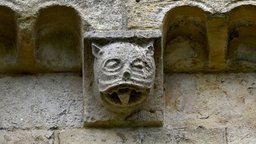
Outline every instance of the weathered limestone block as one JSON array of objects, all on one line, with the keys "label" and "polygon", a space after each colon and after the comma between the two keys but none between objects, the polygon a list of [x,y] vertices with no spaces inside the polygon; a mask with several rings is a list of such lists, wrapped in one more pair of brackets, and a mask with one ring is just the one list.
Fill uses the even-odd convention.
[{"label": "weathered limestone block", "polygon": [[50,129],[78,127],[83,127],[83,111],[82,113],[83,107],[82,80],[81,74],[67,74],[59,73],[57,74],[49,74],[27,75],[28,76],[20,75],[9,76],[7,75],[0,75],[0,92],[1,90],[0,97],[0,129]]},{"label": "weathered limestone block", "polygon": [[228,69],[227,62],[227,50],[228,40],[227,42],[228,36],[228,29],[226,17],[225,15],[220,14],[218,15],[212,15],[207,18],[207,35],[209,57],[208,70],[213,71],[224,71]]},{"label": "weathered limestone block", "polygon": [[1,130],[0,133],[0,143],[3,144],[53,144],[54,142],[54,135],[53,131],[39,130],[25,130],[9,131]]},{"label": "weathered limestone block", "polygon": [[84,116],[85,126],[104,126],[108,127],[117,126],[158,126],[162,124],[163,106],[162,83],[162,56],[160,44],[160,31],[129,31],[127,32],[117,31],[115,32],[89,32],[85,34],[84,65],[84,80],[85,112]]},{"label": "weathered limestone block", "polygon": [[93,143],[98,144],[121,144],[119,143],[128,144],[174,144],[180,143],[185,144],[225,144],[226,140],[225,135],[225,129],[204,129],[200,128],[194,129],[180,129],[172,130],[161,128],[140,128],[138,129],[84,129],[76,130],[78,129],[70,130],[66,130],[60,131],[59,138],[59,142],[62,144],[89,144]]},{"label": "weathered limestone block", "polygon": [[256,132],[255,128],[246,128],[238,127],[235,127],[231,128],[227,128],[227,143],[230,144],[252,144],[256,143]]},{"label": "weathered limestone block", "polygon": [[165,119],[164,123],[166,127],[170,129],[177,128],[196,128],[200,126],[206,128],[229,127],[245,127],[256,128],[256,107],[255,103],[256,99],[256,84],[255,86],[256,77],[256,73],[222,73],[214,74],[177,74],[165,75],[165,86],[166,104]]}]

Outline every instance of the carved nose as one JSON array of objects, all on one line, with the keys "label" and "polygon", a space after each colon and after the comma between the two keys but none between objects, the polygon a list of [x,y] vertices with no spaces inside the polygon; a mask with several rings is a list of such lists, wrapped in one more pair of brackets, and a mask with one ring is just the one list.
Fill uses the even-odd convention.
[{"label": "carved nose", "polygon": [[125,71],[123,74],[123,79],[126,80],[130,79],[131,73],[129,71]]}]

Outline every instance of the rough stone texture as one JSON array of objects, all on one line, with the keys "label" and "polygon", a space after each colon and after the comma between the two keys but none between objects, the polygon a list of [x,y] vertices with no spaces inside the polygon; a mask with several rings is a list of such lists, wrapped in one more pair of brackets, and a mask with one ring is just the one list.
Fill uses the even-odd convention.
[{"label": "rough stone texture", "polygon": [[256,142],[256,130],[252,128],[243,128],[239,127],[241,128],[228,128],[227,131],[227,140],[228,144],[255,144]]},{"label": "rough stone texture", "polygon": [[92,31],[86,32],[84,35],[85,38],[90,39],[115,39],[122,38],[120,39],[128,38],[126,39],[133,38],[142,38],[146,39],[159,38],[161,37],[161,31],[159,30],[131,30],[127,31],[123,30],[119,30],[117,31],[108,31],[104,32]]},{"label": "rough stone texture", "polygon": [[54,5],[64,5],[73,7],[78,10],[80,14],[84,21],[85,29],[111,30],[122,29],[126,26],[126,12],[125,1],[123,0],[107,0],[103,1],[93,0],[85,0],[87,1],[81,0],[1,0],[0,4],[5,5],[11,7],[19,12],[23,12],[24,14],[32,16],[37,13],[39,9],[49,6]]},{"label": "rough stone texture", "polygon": [[54,142],[54,135],[53,131],[39,130],[23,130],[9,131],[1,130],[0,133],[0,143],[3,144],[53,144]]},{"label": "rough stone texture", "polygon": [[194,130],[175,130],[161,129],[159,128],[155,129],[151,129],[142,128],[140,129],[107,129],[109,130],[103,129],[95,129],[87,130],[89,129],[79,130],[67,130],[61,131],[59,136],[61,144],[89,144],[93,143],[98,144],[117,144],[121,143],[126,144],[134,144],[132,143],[141,144],[225,144],[226,140],[225,135],[225,129],[203,129],[199,128]]},{"label": "rough stone texture", "polygon": [[46,74],[44,75],[28,75],[18,76],[20,75],[13,76],[1,75],[0,80],[0,92],[1,90],[0,97],[0,128],[24,128],[49,128],[53,129],[61,127],[81,127],[82,125],[83,102],[82,89],[82,79],[79,74]]},{"label": "rough stone texture", "polygon": [[256,79],[256,74],[252,73],[242,74],[244,73],[224,74],[176,74],[165,76],[165,89],[166,101],[165,126],[169,128],[181,128],[186,127],[193,128],[200,126],[208,128],[227,127],[234,127],[238,126],[243,127],[256,127],[255,119],[256,111],[255,99],[256,91],[255,83]]},{"label": "rough stone texture", "polygon": [[116,113],[128,115],[137,110],[146,100],[149,96],[150,90],[154,84],[155,76],[154,46],[154,41],[144,45],[146,46],[141,46],[133,43],[123,42],[114,42],[110,44],[99,46],[93,43],[92,46],[94,57],[94,71],[95,91],[94,93],[95,97],[100,97],[102,101],[107,109]]},{"label": "rough stone texture", "polygon": [[225,13],[231,10],[236,7],[243,5],[256,5],[256,1],[238,0],[186,0],[182,1],[170,0],[140,0],[140,2],[136,2],[135,0],[131,1],[128,1],[127,6],[128,12],[129,10],[128,17],[128,28],[149,29],[159,29],[162,24],[165,14],[171,9],[175,7],[184,6],[193,6],[198,7],[204,10],[205,11],[212,13]]},{"label": "rough stone texture", "polygon": [[[206,144],[210,143],[223,144],[230,143],[245,144],[256,143],[255,124],[255,97],[256,93],[255,82],[255,73],[217,74],[169,74],[165,75],[166,104],[165,109],[165,119],[163,128],[139,129],[69,129],[83,126],[83,111],[82,78],[77,74],[15,75],[0,75],[0,144],[28,144],[32,143],[47,144],[52,144],[54,139],[56,144],[75,143],[173,143],[191,143]],[[0,8],[0,53],[0,71],[15,72],[18,67],[20,73],[45,72],[45,69],[35,69],[36,51],[35,36],[35,25],[38,18],[38,12],[42,9],[54,5],[70,6],[77,10],[81,17],[83,26],[79,27],[84,32],[90,30],[124,30],[120,33],[108,32],[101,35],[97,32],[86,33],[85,37],[104,39],[109,39],[120,37],[131,39],[135,37],[148,39],[161,37],[161,32],[151,34],[152,30],[161,28],[165,14],[173,8],[179,6],[195,6],[203,10],[207,16],[206,27],[208,33],[209,67],[213,69],[226,67],[226,56],[230,56],[232,62],[238,58],[249,61],[251,67],[255,68],[255,45],[254,40],[255,26],[247,27],[247,21],[255,21],[255,12],[239,12],[233,19],[231,10],[241,5],[256,5],[256,0],[126,0],[1,0],[0,5],[10,7],[15,13],[13,20],[11,14],[7,15],[10,19],[6,19],[6,14]],[[57,64],[63,62],[54,56],[48,57],[48,51],[43,53],[39,50],[38,55],[50,61],[55,58]],[[138,32],[127,32],[126,29],[147,29],[151,32],[142,35]],[[228,45],[234,48],[238,47],[237,51],[231,51],[231,56],[229,52]],[[239,28],[239,35],[246,36],[237,38],[237,34],[232,32]],[[151,103],[155,108],[161,108],[165,104],[155,105]],[[55,132],[35,129],[57,129]],[[245,26],[235,22],[245,20]],[[192,57],[195,52],[186,49]],[[14,28],[17,20],[17,31],[13,33]],[[92,83],[91,79],[87,78],[88,86]],[[154,86],[163,88],[161,82]],[[146,113],[155,112],[147,109]],[[28,128],[32,130],[16,130]],[[22,64],[17,67],[16,62]],[[13,30],[7,30],[10,26]],[[248,6],[243,9],[249,10]],[[82,36],[77,39],[83,40]],[[60,55],[58,56],[71,57],[69,56]],[[88,56],[89,60],[94,58]],[[47,45],[47,41],[42,43]],[[43,49],[46,45],[41,45]],[[6,51],[6,47],[11,48]],[[65,59],[67,64],[69,59]],[[81,68],[76,71],[81,72]],[[158,67],[156,70],[161,72]],[[67,130],[58,130],[64,128]],[[233,33],[235,38],[233,41]],[[162,113],[158,114],[162,117]]]},{"label": "rough stone texture", "polygon": [[[111,31],[109,32],[89,32],[84,35],[88,37],[86,37],[84,42],[85,48],[83,52],[84,56],[83,75],[84,73],[84,95],[85,99],[84,108],[84,116],[85,126],[90,127],[103,127],[126,126],[161,126],[163,118],[163,102],[162,77],[162,56],[160,44],[160,31],[129,31],[126,33],[122,31]],[[110,43],[114,44],[119,43],[131,43],[141,48],[145,48],[150,43],[154,42],[154,59],[156,66],[158,70],[155,74],[155,79],[154,83],[151,88],[148,98],[141,106],[138,111],[132,113],[119,115],[112,113],[104,108],[100,100],[99,101],[99,96],[94,89],[99,87],[95,83],[103,77],[98,77],[98,68],[94,74],[93,71],[93,66],[94,60],[92,48],[102,47],[106,46],[107,47]],[[97,59],[97,53],[94,53],[96,57],[95,62]],[[106,51],[106,55],[107,54],[112,51]],[[104,49],[110,49],[108,48],[104,48]],[[123,51],[119,51],[120,53]]]}]

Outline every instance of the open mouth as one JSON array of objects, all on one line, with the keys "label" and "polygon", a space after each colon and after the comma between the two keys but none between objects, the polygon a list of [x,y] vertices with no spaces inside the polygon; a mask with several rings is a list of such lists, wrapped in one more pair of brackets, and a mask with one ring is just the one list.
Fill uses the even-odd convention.
[{"label": "open mouth", "polygon": [[110,104],[122,107],[128,107],[138,105],[142,103],[146,98],[148,94],[149,90],[139,86],[123,84],[124,85],[120,85],[113,87],[110,88],[104,92],[103,92],[101,96],[103,100],[104,101]]}]

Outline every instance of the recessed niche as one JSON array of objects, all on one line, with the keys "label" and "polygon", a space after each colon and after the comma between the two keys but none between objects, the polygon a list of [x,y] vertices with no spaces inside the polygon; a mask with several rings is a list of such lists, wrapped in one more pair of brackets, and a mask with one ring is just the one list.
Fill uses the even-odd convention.
[{"label": "recessed niche", "polygon": [[163,29],[164,61],[164,66],[165,72],[190,72],[196,70],[200,70],[204,68],[208,61],[208,48],[206,24],[206,17],[204,11],[198,8],[192,7],[187,7],[183,6],[185,7],[181,7],[173,9],[167,13],[163,22]]},{"label": "recessed niche", "polygon": [[16,43],[17,30],[16,21],[16,13],[12,10],[11,9],[6,7],[0,6],[0,22],[1,20],[0,27],[0,70],[1,72],[5,71],[10,68],[16,63],[17,54]]},{"label": "recessed niche", "polygon": [[58,6],[53,6],[42,9],[39,13],[36,25],[36,45],[37,47],[35,52],[37,59],[37,63],[41,66],[53,71],[81,71],[81,50],[82,46],[81,41],[82,41],[81,32],[81,21],[80,17],[76,11],[72,7]]},{"label": "recessed niche", "polygon": [[242,6],[232,10],[229,15],[229,31],[228,52],[228,61],[232,69],[246,70],[250,70],[254,69],[255,71],[256,61],[256,17],[255,15],[256,11],[256,7],[254,6]]}]

